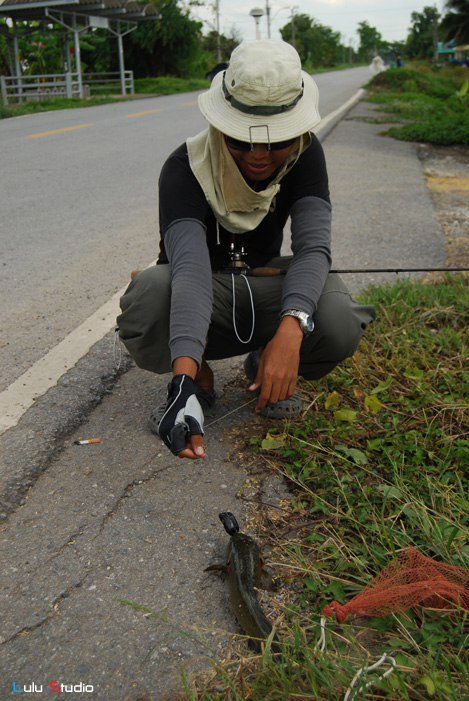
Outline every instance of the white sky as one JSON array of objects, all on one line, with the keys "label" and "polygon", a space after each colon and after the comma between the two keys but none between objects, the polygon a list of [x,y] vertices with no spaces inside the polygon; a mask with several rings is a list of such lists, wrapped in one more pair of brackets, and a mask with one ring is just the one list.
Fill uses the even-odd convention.
[{"label": "white sky", "polygon": [[[445,14],[445,0],[297,0],[296,4],[289,5],[287,0],[268,0],[270,6],[271,26],[271,38],[280,39],[279,29],[289,22],[293,6],[296,14],[306,14],[315,19],[321,24],[341,33],[343,43],[358,48],[359,40],[357,32],[358,23],[366,20],[369,25],[377,29],[386,41],[405,41],[411,24],[411,12],[422,12],[425,6],[436,6],[441,15]],[[255,39],[255,19],[248,14],[252,8],[262,8],[265,14],[266,4],[265,0],[219,0],[220,31],[226,35],[230,35],[233,25],[243,40]],[[192,17],[204,21],[204,31],[215,27],[215,13],[208,5],[216,6],[214,0],[203,8],[191,8]],[[265,15],[260,20],[261,38],[267,38],[267,23]]]}]

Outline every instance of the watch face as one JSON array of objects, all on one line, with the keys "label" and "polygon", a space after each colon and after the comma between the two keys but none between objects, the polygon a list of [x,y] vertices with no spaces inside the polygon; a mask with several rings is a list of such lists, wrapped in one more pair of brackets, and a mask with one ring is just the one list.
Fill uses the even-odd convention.
[{"label": "watch face", "polygon": [[314,327],[314,325],[312,317],[308,315],[306,321],[306,327],[309,333],[313,331]]}]

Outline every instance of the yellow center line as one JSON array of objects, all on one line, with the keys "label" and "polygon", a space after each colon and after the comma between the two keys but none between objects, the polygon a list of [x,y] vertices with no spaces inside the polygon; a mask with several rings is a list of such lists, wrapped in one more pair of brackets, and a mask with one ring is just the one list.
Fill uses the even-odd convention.
[{"label": "yellow center line", "polygon": [[198,104],[198,101],[192,101],[194,102],[183,103],[182,107],[183,106],[187,106],[196,105]]},{"label": "yellow center line", "polygon": [[154,109],[142,112],[125,115],[127,117],[133,117],[140,116],[144,115],[161,111],[161,109],[157,108],[159,109]]},{"label": "yellow center line", "polygon": [[28,138],[35,138],[67,131],[83,128],[92,126],[90,125],[92,124],[82,124],[84,125],[80,125],[63,128],[47,132],[30,135],[28,135]]}]

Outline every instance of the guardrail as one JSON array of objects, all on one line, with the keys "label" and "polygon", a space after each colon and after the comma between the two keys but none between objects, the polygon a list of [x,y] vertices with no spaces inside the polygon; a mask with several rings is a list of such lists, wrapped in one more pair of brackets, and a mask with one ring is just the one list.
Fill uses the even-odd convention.
[{"label": "guardrail", "polygon": [[90,95],[97,91],[103,91],[118,92],[122,94],[134,94],[134,84],[133,71],[128,70],[123,72],[123,76],[118,72],[96,73],[86,73],[82,74],[82,81],[84,86],[89,85]]},{"label": "guardrail", "polygon": [[79,97],[80,93],[78,78],[78,74],[74,73],[68,73],[64,74],[56,74],[34,75],[17,77],[13,76],[0,76],[1,93],[4,106],[11,102],[38,101],[45,100],[57,97],[66,97],[70,98]]},{"label": "guardrail", "polygon": [[122,94],[134,94],[134,86],[133,71],[124,71],[123,76],[118,72],[81,74],[81,83],[80,76],[76,73],[33,75],[24,75],[19,77],[11,76],[0,76],[1,97],[4,105],[11,103],[16,103],[28,101],[41,101],[56,98],[72,98],[88,97],[101,91],[116,92]]}]

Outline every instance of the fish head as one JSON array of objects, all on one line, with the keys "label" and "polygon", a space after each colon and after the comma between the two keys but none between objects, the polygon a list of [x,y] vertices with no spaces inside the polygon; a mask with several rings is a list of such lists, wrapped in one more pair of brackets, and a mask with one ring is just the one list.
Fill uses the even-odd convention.
[{"label": "fish head", "polygon": [[219,515],[219,519],[220,519],[227,533],[232,536],[239,531],[239,525],[237,521],[235,516],[230,512],[221,512]]}]

